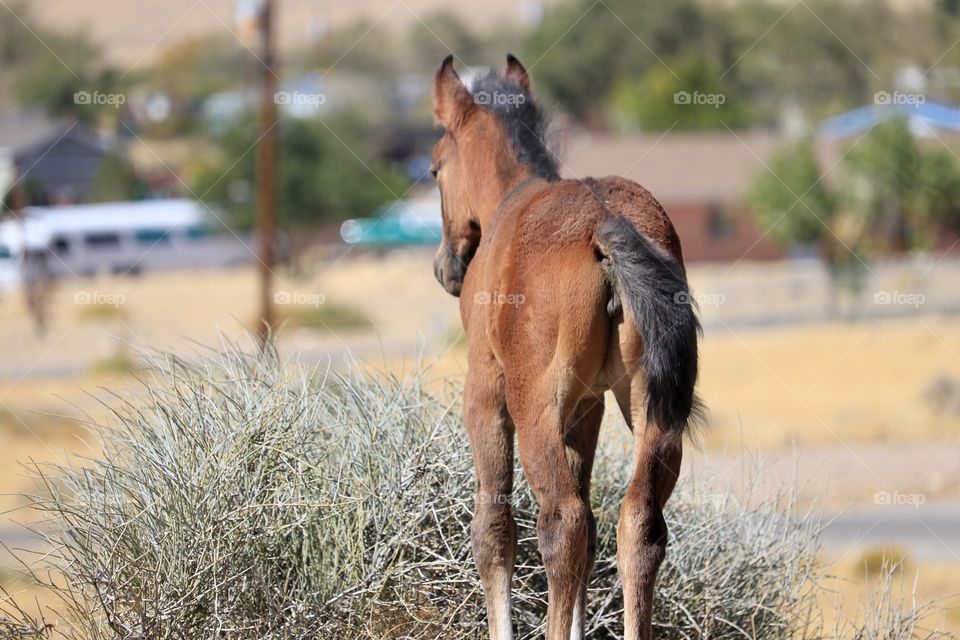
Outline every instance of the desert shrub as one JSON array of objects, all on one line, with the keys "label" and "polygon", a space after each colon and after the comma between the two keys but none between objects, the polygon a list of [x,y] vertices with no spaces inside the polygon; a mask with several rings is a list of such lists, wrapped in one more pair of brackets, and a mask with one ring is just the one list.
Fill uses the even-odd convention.
[{"label": "desert shrub", "polygon": [[[484,623],[482,599],[470,552],[469,528],[474,480],[455,391],[415,371],[403,376],[370,373],[355,365],[343,372],[280,362],[274,353],[254,358],[231,346],[187,363],[172,357],[151,358],[152,372],[142,392],[118,411],[110,424],[96,427],[104,453],[79,465],[40,468],[43,489],[32,503],[48,517],[38,530],[50,544],[32,574],[61,597],[67,616],[55,633],[88,640],[126,638],[475,638]],[[810,636],[818,523],[790,511],[789,503],[701,495],[687,483],[671,501],[668,516],[672,539],[659,582],[655,616],[660,638],[777,638]],[[590,638],[621,637],[621,604],[614,557],[615,522],[629,471],[613,445],[601,452],[593,493],[602,542],[590,592]],[[537,637],[545,610],[543,569],[534,544],[535,501],[522,481],[514,504],[521,535],[514,603],[520,638]],[[21,628],[50,633],[40,622]],[[895,620],[916,623],[909,611]]]}]

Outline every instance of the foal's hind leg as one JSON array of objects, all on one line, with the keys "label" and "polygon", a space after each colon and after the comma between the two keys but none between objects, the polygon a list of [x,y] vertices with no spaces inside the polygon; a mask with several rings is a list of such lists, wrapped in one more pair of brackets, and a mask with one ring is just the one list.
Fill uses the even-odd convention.
[{"label": "foal's hind leg", "polygon": [[642,385],[642,376],[635,375],[628,390],[623,388],[614,390],[625,417],[633,430],[636,448],[634,473],[624,499],[617,528],[618,566],[623,585],[624,603],[624,640],[650,640],[652,636],[652,613],[656,576],[666,552],[668,531],[663,515],[663,509],[673,490],[679,474],[682,455],[682,434],[668,433],[645,421]]},{"label": "foal's hind leg", "polygon": [[513,425],[507,413],[503,393],[503,382],[499,367],[491,356],[472,358],[464,390],[465,421],[470,439],[478,485],[471,531],[473,553],[484,591],[491,640],[511,640],[513,636],[511,618],[511,587],[516,555],[516,527],[511,510],[513,475]]},{"label": "foal's hind leg", "polygon": [[589,578],[593,568],[597,546],[597,530],[596,521],[590,506],[590,483],[598,436],[604,412],[604,398],[600,397],[582,400],[577,406],[568,422],[564,438],[567,457],[581,499],[586,508],[587,544],[586,564],[580,580],[580,589],[575,605],[570,633],[571,640],[583,640],[585,631],[586,595]]},{"label": "foal's hind leg", "polygon": [[537,521],[538,547],[545,566],[548,583],[548,608],[546,626],[546,640],[567,640],[570,636],[574,613],[587,563],[587,509],[581,497],[567,457],[564,435],[565,417],[563,408],[551,394],[519,385],[510,385],[508,389],[508,401],[511,414],[515,420],[521,461],[525,475],[538,500],[540,511]]}]

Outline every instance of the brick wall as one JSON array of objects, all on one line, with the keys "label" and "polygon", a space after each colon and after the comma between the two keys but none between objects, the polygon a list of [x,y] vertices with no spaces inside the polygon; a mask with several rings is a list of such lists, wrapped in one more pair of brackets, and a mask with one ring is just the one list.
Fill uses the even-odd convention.
[{"label": "brick wall", "polygon": [[700,202],[696,203],[663,202],[664,206],[671,218],[681,240],[685,262],[722,262],[735,261],[741,258],[748,260],[772,260],[781,257],[784,252],[762,235],[762,231],[743,208],[736,205],[723,205]]}]

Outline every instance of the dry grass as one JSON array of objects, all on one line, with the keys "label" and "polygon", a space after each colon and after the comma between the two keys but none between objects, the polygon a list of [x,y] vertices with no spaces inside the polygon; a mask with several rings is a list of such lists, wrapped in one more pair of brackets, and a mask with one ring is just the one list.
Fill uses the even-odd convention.
[{"label": "dry grass", "polygon": [[[851,558],[843,558],[838,562],[828,564],[830,575],[823,581],[819,600],[825,628],[864,628],[871,624],[871,616],[875,616],[878,610],[876,603],[878,591],[886,590],[892,603],[905,609],[918,602],[928,602],[932,605],[921,613],[918,625],[921,629],[940,629],[951,638],[960,637],[960,596],[956,583],[957,565],[928,564],[919,566],[910,562],[900,565],[884,564],[868,573]],[[838,635],[842,638],[857,638],[856,634]]]},{"label": "dry grass", "polygon": [[[475,572],[469,561],[469,525],[473,488],[470,455],[463,442],[458,407],[429,392],[419,372],[402,378],[281,366],[275,357],[253,358],[231,349],[189,365],[174,358],[157,359],[145,393],[115,414],[111,426],[99,428],[104,453],[82,465],[41,466],[43,489],[32,504],[50,520],[36,529],[50,544],[34,575],[60,596],[68,616],[56,630],[69,638],[284,638],[473,638],[483,619]],[[925,608],[901,607],[889,585],[882,585],[861,623],[838,619],[828,632],[817,614],[817,519],[791,509],[793,502],[716,494],[707,499],[686,485],[670,503],[671,547],[659,581],[655,621],[661,638],[884,638],[941,637],[916,626]],[[593,500],[600,530],[599,558],[590,593],[590,637],[618,637],[622,634],[613,542],[618,503],[629,473],[620,454],[604,452],[600,455]],[[523,482],[513,502],[522,537],[516,587],[520,638],[542,634],[544,575],[531,538],[537,507]],[[42,621],[23,620],[24,612],[9,611],[22,619],[7,634],[16,638],[49,634]]]}]

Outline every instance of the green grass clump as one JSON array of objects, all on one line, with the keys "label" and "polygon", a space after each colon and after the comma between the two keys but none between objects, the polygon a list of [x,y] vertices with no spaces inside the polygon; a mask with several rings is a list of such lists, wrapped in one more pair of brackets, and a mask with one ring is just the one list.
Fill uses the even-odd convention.
[{"label": "green grass clump", "polygon": [[320,331],[358,331],[373,328],[373,323],[367,314],[355,307],[335,302],[326,301],[321,304],[313,305],[280,305],[276,307],[276,313],[278,317],[278,325],[290,328],[302,328]]},{"label": "green grass clump", "polygon": [[336,303],[325,303],[318,306],[305,308],[293,317],[293,322],[298,326],[312,329],[355,330],[372,328],[372,321],[365,313],[354,307]]},{"label": "green grass clump", "polygon": [[133,373],[141,366],[134,357],[133,358],[127,350],[120,350],[109,356],[96,361],[90,366],[90,373],[97,375],[124,375]]},{"label": "green grass clump", "polygon": [[93,303],[79,306],[78,319],[83,322],[102,323],[123,319],[127,316],[124,308],[117,304],[99,303]]}]

